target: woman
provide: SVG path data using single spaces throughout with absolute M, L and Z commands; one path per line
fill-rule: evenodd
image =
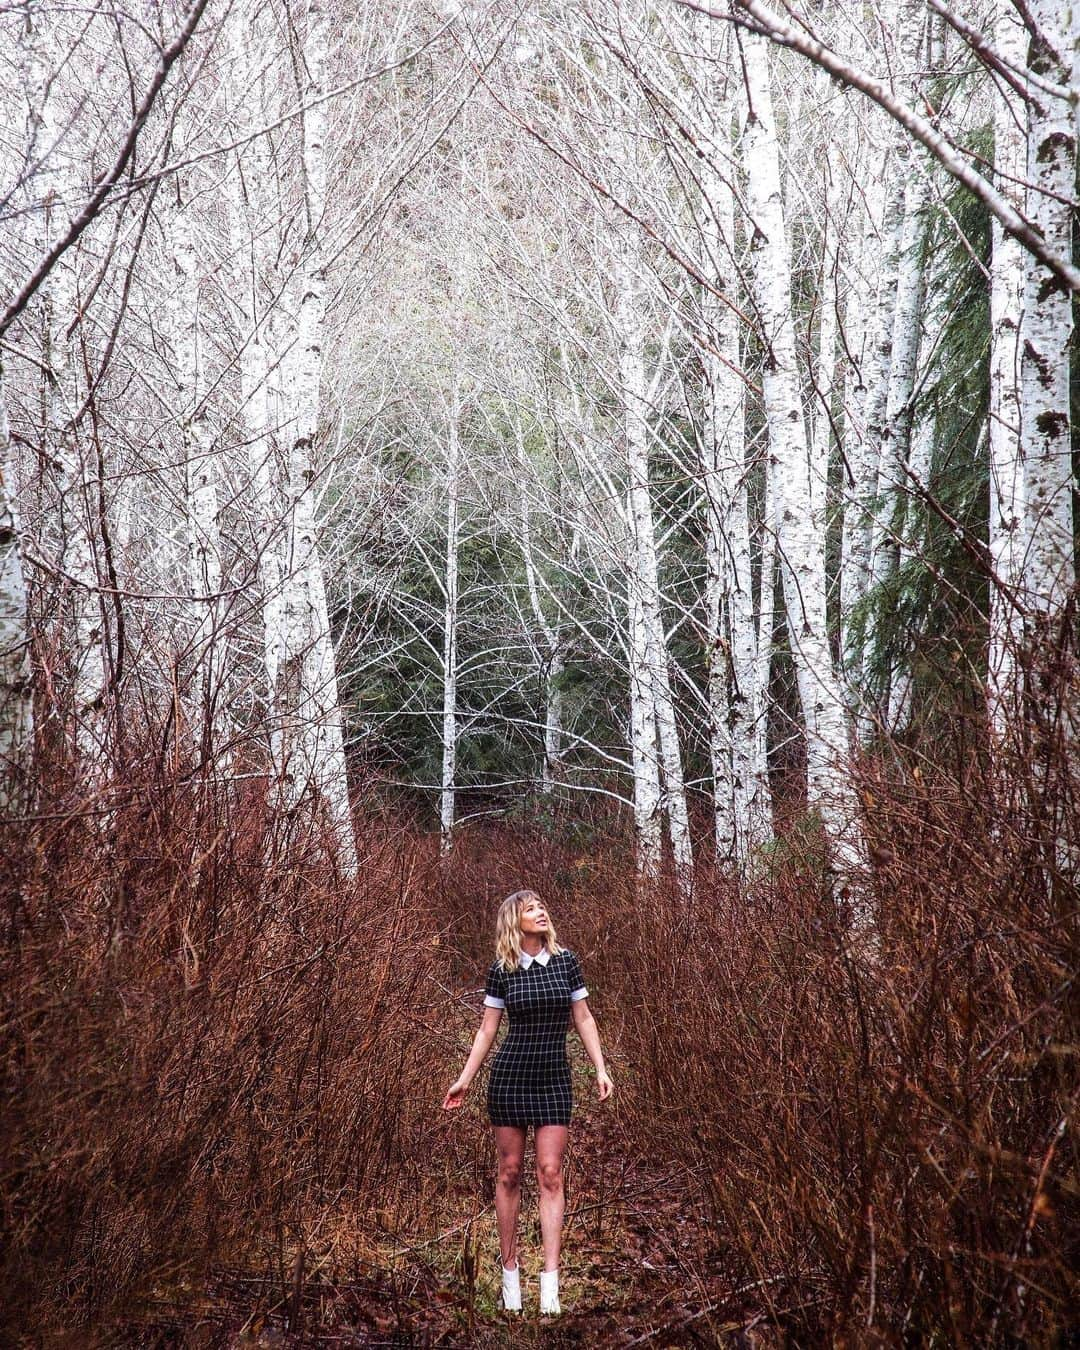
M 517 1254 L 517 1222 L 520 1204 L 520 1181 L 527 1126 L 533 1125 L 545 1269 L 540 1274 L 540 1313 L 559 1313 L 558 1268 L 564 1207 L 563 1164 L 573 1103 L 566 1039 L 569 1012 L 595 1068 L 599 1099 L 607 1100 L 614 1088 L 605 1067 L 597 1027 L 586 1000 L 588 994 L 575 953 L 558 945 L 554 927 L 538 894 L 520 889 L 501 903 L 496 920 L 496 957 L 487 974 L 483 1019 L 462 1073 L 445 1095 L 444 1109 L 458 1108 L 494 1041 L 504 1007 L 509 1012 L 509 1031 L 493 1061 L 488 1083 L 487 1106 L 498 1153 L 496 1207 L 502 1258 L 502 1299 L 505 1310 L 522 1311 Z

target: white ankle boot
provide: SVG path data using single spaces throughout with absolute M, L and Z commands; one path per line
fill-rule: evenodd
M 557 1269 L 552 1271 L 542 1270 L 540 1274 L 540 1314 L 559 1314 L 561 1310 L 559 1299 L 558 1278 L 559 1273 Z
M 520 1284 L 519 1266 L 517 1264 L 512 1270 L 502 1266 L 502 1303 L 504 1311 L 522 1312 L 522 1306 Z

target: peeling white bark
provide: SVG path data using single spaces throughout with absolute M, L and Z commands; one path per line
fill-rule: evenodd
M 27 590 L 23 566 L 21 532 L 14 497 L 9 451 L 10 439 L 2 360 L 0 360 L 0 810 L 7 818 L 26 810 L 31 801 L 34 716 Z
M 288 705 L 283 684 L 286 655 L 284 524 L 286 508 L 278 467 L 279 454 L 274 419 L 280 416 L 280 407 L 271 390 L 280 346 L 276 302 L 281 289 L 269 223 L 273 218 L 273 170 L 266 138 L 253 133 L 271 117 L 270 76 L 265 14 L 245 4 L 237 9 L 228 27 L 229 50 L 234 71 L 246 69 L 246 41 L 255 52 L 258 75 L 252 82 L 232 84 L 232 113 L 241 134 L 250 136 L 242 160 L 238 157 L 228 179 L 228 202 L 233 261 L 232 291 L 236 301 L 241 405 L 252 496 L 266 690 L 265 712 L 271 772 L 278 789 L 285 782 Z
M 640 626 L 640 642 L 630 644 L 635 661 L 644 659 L 645 669 L 636 681 L 641 698 L 650 693 L 663 773 L 664 796 L 677 883 L 685 893 L 692 887 L 693 861 L 679 741 L 671 691 L 667 644 L 662 622 L 656 546 L 648 468 L 647 393 L 644 364 L 644 332 L 634 268 L 621 254 L 614 269 L 615 296 L 614 317 L 619 339 L 619 367 L 627 472 L 627 513 L 630 529 L 629 582 L 637 612 L 631 624 L 632 632 Z M 643 734 L 650 719 L 641 714 Z
M 989 720 L 1000 737 L 1016 714 L 1016 650 L 1022 634 L 1021 611 L 1016 602 L 1022 600 L 1025 493 L 1020 441 L 1021 415 L 1021 359 L 1020 330 L 1024 299 L 1025 260 L 1023 246 L 994 219 L 992 223 L 989 464 L 990 482 L 988 541 L 993 570 L 1001 586 L 990 584 L 987 695 Z M 997 189 L 1019 210 L 1024 206 L 1022 182 L 1025 169 L 1025 136 L 1018 118 L 1017 102 L 996 88 L 994 99 L 994 163 Z M 1003 6 L 994 29 L 994 44 L 1002 58 L 1021 68 L 1024 63 L 1025 35 L 1021 18 L 1008 6 Z
M 846 509 L 851 522 L 845 521 L 848 548 L 844 560 L 846 589 L 845 608 L 864 600 L 872 583 L 874 525 L 882 450 L 886 424 L 904 210 L 906 155 L 895 146 L 890 159 L 883 217 L 877 251 L 877 287 L 874 312 L 873 338 L 866 364 L 866 391 L 862 410 L 865 430 L 861 443 L 856 446 L 852 465 L 856 480 Z M 858 644 L 848 627 L 847 669 L 862 687 L 871 652 L 871 642 L 867 633 Z M 863 738 L 873 729 L 870 720 L 861 716 L 856 720 Z
M 67 584 L 66 606 L 75 750 L 84 772 L 95 778 L 104 773 L 108 751 L 108 721 L 105 708 L 107 681 L 104 625 L 93 540 L 98 508 L 97 482 L 78 437 L 75 423 L 80 404 L 74 344 L 79 322 L 78 283 L 74 250 L 62 254 L 40 289 L 43 313 L 43 355 L 45 367 L 45 455 L 53 471 L 59 502 L 60 562 Z M 70 133 L 59 105 L 59 87 L 47 79 L 63 60 L 64 38 L 59 15 L 48 18 L 37 5 L 27 12 L 29 139 L 43 156 L 39 177 L 45 199 L 44 228 L 39 233 L 46 254 L 67 231 L 72 204 L 81 199 L 72 154 Z
M 564 667 L 559 622 L 548 620 L 539 592 L 532 546 L 529 504 L 527 494 L 521 493 L 521 544 L 531 608 L 544 640 L 544 657 L 542 663 L 545 702 L 544 755 L 541 778 L 541 789 L 546 796 L 552 792 L 561 772 L 562 740 L 562 693 L 560 682 Z M 519 461 L 524 462 L 523 434 L 519 421 L 516 427 Z
M 1057 614 L 1074 585 L 1072 495 L 1076 485 L 1071 462 L 1069 350 L 1072 333 L 1072 298 L 1063 282 L 1028 254 L 1020 337 L 1023 405 L 1020 444 L 1024 465 L 1025 506 L 1024 547 L 1025 599 L 1036 624 Z M 1076 125 L 1067 102 L 1035 90 L 1028 102 L 1027 148 L 1028 214 L 1052 252 L 1070 257 L 1076 161 Z M 1030 10 L 1039 31 L 1028 52 L 1031 70 L 1063 87 L 1071 78 L 1076 11 L 1053 0 L 1032 0 Z
M 303 165 L 306 218 L 305 260 L 296 336 L 295 388 L 290 402 L 296 411 L 289 457 L 289 502 L 286 591 L 287 660 L 298 665 L 296 687 L 300 759 L 293 772 L 293 785 L 304 790 L 310 783 L 325 802 L 340 852 L 341 865 L 346 875 L 354 875 L 357 865 L 335 657 L 314 510 L 314 451 L 319 421 L 327 267 L 322 246 L 323 219 L 326 208 L 326 141 L 328 104 L 324 99 L 329 40 L 328 21 L 323 0 L 309 0 L 304 55 Z
M 659 877 L 662 860 L 662 823 L 658 744 L 648 645 L 640 593 L 632 571 L 627 569 L 628 648 L 629 652 L 630 747 L 633 778 L 633 805 L 636 845 L 636 868 L 639 877 L 648 882 Z
M 896 235 L 891 230 L 882 235 L 883 224 L 871 216 L 872 205 L 887 198 L 885 152 L 875 147 L 869 153 L 865 208 L 861 214 L 861 226 L 853 248 L 844 313 L 845 348 L 851 356 L 846 368 L 843 428 L 844 462 L 841 494 L 844 503 L 840 563 L 840 615 L 842 664 L 847 677 L 846 691 L 853 715 L 858 711 L 862 658 L 861 628 L 854 622 L 854 610 L 867 592 L 869 578 L 871 513 L 876 485 L 878 441 L 871 438 L 868 425 L 869 407 L 868 383 L 882 389 L 878 345 L 890 312 L 895 290 Z
M 782 204 L 778 153 L 765 41 L 755 34 L 742 36 L 746 92 L 740 148 L 747 179 L 747 205 L 750 215 L 753 290 L 764 343 L 763 389 L 775 499 L 775 518 L 786 610 L 807 742 L 808 804 L 820 813 L 834 871 L 855 900 L 857 924 L 866 924 L 870 916 L 861 906 L 855 875 L 861 863 L 861 841 L 854 793 L 843 767 L 849 748 L 845 711 L 830 654 L 825 611 L 825 522 L 814 517 L 806 431 L 800 393 L 791 302 L 790 258 Z
M 928 185 L 919 165 L 907 182 L 892 331 L 892 349 L 885 416 L 881 434 L 876 497 L 877 504 L 872 532 L 870 585 L 877 590 L 896 574 L 904 528 L 905 504 L 909 489 L 906 469 L 910 455 L 913 403 L 920 346 L 925 288 Z M 883 673 L 875 701 L 887 724 L 892 674 L 876 624 L 869 622 L 867 630 L 863 684 L 864 693 L 873 689 L 872 669 L 875 662 Z M 868 732 L 871 724 L 867 718 L 863 728 Z
M 822 226 L 822 260 L 819 289 L 820 320 L 818 338 L 818 356 L 815 380 L 817 407 L 812 423 L 811 463 L 818 470 L 811 477 L 812 505 L 816 516 L 824 511 L 826 506 L 827 479 L 832 441 L 832 412 L 835 389 L 838 329 L 838 303 L 837 274 L 839 263 L 839 240 L 836 225 L 830 220 L 829 207 L 827 203 Z M 837 168 L 830 164 L 830 181 Z M 835 153 L 829 153 L 830 162 Z
M 315 455 L 321 404 L 322 350 L 326 296 L 326 264 L 322 247 L 323 216 L 326 208 L 326 116 L 327 18 L 321 0 L 310 0 L 303 51 L 304 91 L 302 158 L 305 221 L 299 301 L 294 321 L 289 311 L 277 247 L 270 224 L 275 218 L 275 171 L 264 136 L 254 136 L 245 147 L 243 180 L 237 171 L 230 176 L 230 219 L 239 268 L 236 290 L 239 306 L 241 394 L 256 519 L 271 765 L 277 786 L 276 805 L 289 811 L 307 795 L 325 809 L 345 875 L 354 875 L 357 864 L 336 666 L 315 512 Z M 252 130 L 273 119 L 272 62 L 263 62 L 253 87 L 237 89 L 240 126 Z M 239 11 L 229 34 L 237 63 L 243 48 L 239 26 L 247 23 L 256 49 L 271 42 L 258 7 Z
M 225 690 L 229 662 L 224 605 L 221 595 L 223 576 L 219 508 L 220 449 L 215 445 L 208 407 L 209 384 L 206 378 L 200 281 L 201 263 L 190 202 L 190 174 L 182 174 L 176 187 L 182 199 L 174 205 L 171 221 L 175 286 L 172 291 L 173 323 L 177 360 L 176 377 L 188 529 L 188 582 L 193 611 L 192 664 L 187 700 L 192 739 L 205 764 L 227 769 L 231 758 L 228 747 L 232 731 Z M 179 154 L 184 150 L 183 121 L 178 123 L 175 141 Z
M 457 675 L 459 543 L 460 483 L 460 414 L 458 381 L 455 373 L 451 394 L 447 435 L 446 544 L 444 583 L 444 623 L 442 665 L 443 691 L 442 724 L 442 771 L 440 801 L 440 847 L 443 857 L 452 850 L 455 809 L 457 743 Z
M 888 714 L 888 724 L 894 735 L 907 731 L 912 711 L 913 679 L 910 659 L 905 658 L 900 661 L 893 673 Z M 931 416 L 924 416 L 919 421 L 911 438 L 909 468 L 912 480 L 925 489 L 929 488 L 932 457 L 934 424 Z M 912 500 L 907 503 L 901 526 L 902 536 L 899 551 L 899 566 L 902 570 L 918 555 L 925 542 L 925 509 L 920 500 Z
M 706 517 L 706 629 L 710 758 L 713 776 L 714 842 L 716 860 L 744 869 L 754 848 L 770 836 L 771 804 L 767 772 L 766 731 L 754 616 L 744 423 L 744 384 L 740 375 L 739 320 L 731 308 L 706 291 L 701 302 L 706 333 L 703 351 L 703 482 Z M 734 291 L 726 277 L 735 236 L 733 191 L 710 158 L 701 168 L 702 206 L 699 230 L 705 249 L 704 266 L 723 291 Z M 711 67 L 700 76 L 705 93 L 701 113 L 714 144 L 731 108 L 716 94 Z M 711 57 L 715 28 L 708 19 L 701 33 L 703 51 Z

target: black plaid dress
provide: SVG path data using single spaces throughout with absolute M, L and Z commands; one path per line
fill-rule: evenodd
M 487 1091 L 488 1114 L 492 1125 L 570 1125 L 573 1103 L 570 1070 L 566 1042 L 571 1002 L 588 996 L 576 955 L 567 949 L 552 957 L 544 948 L 536 959 L 522 951 L 519 967 L 507 973 L 496 959 L 488 970 L 484 1005 L 506 1009 L 510 1028 L 492 1062 Z

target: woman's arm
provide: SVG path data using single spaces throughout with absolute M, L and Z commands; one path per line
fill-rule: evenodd
M 443 1104 L 444 1108 L 451 1109 L 462 1105 L 464 1097 L 485 1059 L 496 1037 L 498 1028 L 502 1015 L 502 1009 L 488 1006 L 484 1008 L 482 1023 L 476 1033 L 467 1061 L 459 1077 L 447 1092 Z
M 473 1045 L 459 1080 L 468 1087 L 474 1079 L 496 1038 L 498 1028 L 502 1015 L 502 1009 L 485 1007 L 481 1024 L 475 1035 Z
M 606 1069 L 596 1021 L 588 1006 L 587 997 L 572 1002 L 571 1008 L 574 1025 L 595 1068 L 600 1100 L 605 1100 L 613 1090 L 613 1085 Z

